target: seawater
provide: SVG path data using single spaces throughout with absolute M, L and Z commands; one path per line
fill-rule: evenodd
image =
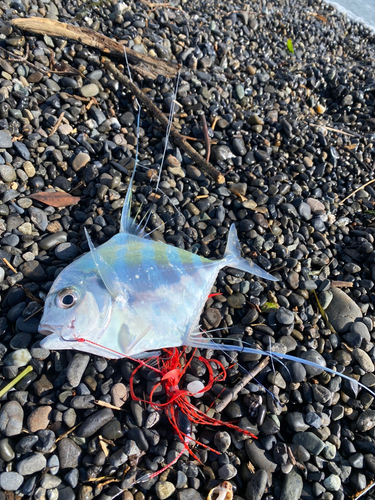
M 362 23 L 368 26 L 375 32 L 375 0 L 337 0 L 333 1 L 329 0 L 326 0 L 326 2 L 336 7 L 340 11 L 347 14 L 348 17 L 354 20 Z

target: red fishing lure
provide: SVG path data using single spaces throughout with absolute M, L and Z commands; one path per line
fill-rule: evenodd
M 151 358 L 157 361 L 158 369 L 143 362 L 134 370 L 130 379 L 130 392 L 133 400 L 143 402 L 158 410 L 163 410 L 175 432 L 185 446 L 173 461 L 160 470 L 148 475 L 147 478 L 154 478 L 176 462 L 186 450 L 198 461 L 200 460 L 188 445 L 192 443 L 199 445 L 215 453 L 221 454 L 209 446 L 193 439 L 188 431 L 181 428 L 179 416 L 180 411 L 187 418 L 188 422 L 198 425 L 223 426 L 230 428 L 256 439 L 254 435 L 232 423 L 210 417 L 196 407 L 190 400 L 193 395 L 205 393 L 211 389 L 214 383 L 224 381 L 226 377 L 226 371 L 222 363 L 215 359 L 208 360 L 203 357 L 197 358 L 207 367 L 208 377 L 208 383 L 199 391 L 194 393 L 181 388 L 184 376 L 196 353 L 196 348 L 188 358 L 184 348 L 163 349 L 163 355 Z M 134 391 L 134 377 L 142 367 L 147 367 L 160 375 L 160 382 L 156 383 L 147 399 L 138 398 Z M 162 403 L 154 401 L 154 394 L 160 387 L 164 388 L 166 401 Z M 219 370 L 218 374 L 214 376 L 214 368 Z

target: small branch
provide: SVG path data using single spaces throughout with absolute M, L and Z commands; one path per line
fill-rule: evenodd
M 343 281 L 331 281 L 331 286 L 334 287 L 338 288 L 345 287 L 352 288 L 353 286 L 353 282 Z
M 159 75 L 170 77 L 174 77 L 177 73 L 178 69 L 178 65 L 161 59 L 154 58 L 146 54 L 139 54 L 133 50 L 126 47 L 120 43 L 104 35 L 98 33 L 91 29 L 60 22 L 51 19 L 34 17 L 32 18 L 18 18 L 12 20 L 12 24 L 23 30 L 34 33 L 60 37 L 74 40 L 85 45 L 96 48 L 108 55 L 116 56 L 123 59 L 125 50 L 127 54 L 132 70 L 145 77 L 155 78 Z
M 17 271 L 10 263 L 6 258 L 2 258 L 3 261 L 9 269 L 10 269 L 15 273 L 17 273 Z
M 357 193 L 357 192 L 371 184 L 375 182 L 375 179 L 373 179 L 362 185 L 355 190 L 349 195 L 337 204 L 341 205 L 350 198 Z
M 55 134 L 55 133 L 60 125 L 64 117 L 65 111 L 63 111 L 59 117 L 55 124 L 51 130 L 50 134 L 49 132 L 49 137 L 50 137 Z
M 270 360 L 270 356 L 267 356 L 252 370 L 234 387 L 231 390 L 224 398 L 224 399 L 217 404 L 215 408 L 215 412 L 221 413 L 241 390 L 266 367 Z
M 136 85 L 131 82 L 129 78 L 124 75 L 117 69 L 113 63 L 108 60 L 104 60 L 104 65 L 116 78 L 119 82 L 127 88 L 147 109 L 160 123 L 167 131 L 168 124 L 168 120 L 166 117 L 157 107 Z M 176 129 L 172 124 L 170 131 L 170 135 L 174 140 L 176 144 L 188 154 L 190 158 L 194 160 L 198 168 L 204 171 L 208 174 L 219 184 L 223 184 L 225 180 L 224 176 L 191 147 L 180 133 Z

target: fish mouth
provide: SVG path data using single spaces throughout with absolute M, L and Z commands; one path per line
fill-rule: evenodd
M 38 328 L 38 332 L 42 334 L 47 336 L 52 334 L 55 333 L 53 329 L 47 325 L 40 324 Z

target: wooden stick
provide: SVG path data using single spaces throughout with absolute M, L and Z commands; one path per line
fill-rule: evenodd
M 104 60 L 104 65 L 116 78 L 119 82 L 127 88 L 147 109 L 163 126 L 166 130 L 168 126 L 168 120 L 166 117 L 157 107 L 135 84 L 131 82 L 129 78 L 120 72 L 113 63 L 108 60 Z M 188 154 L 190 158 L 194 160 L 198 168 L 204 171 L 208 174 L 219 184 L 223 184 L 225 180 L 224 176 L 201 156 L 201 155 L 188 144 L 186 140 L 176 129 L 172 124 L 170 131 L 170 134 L 176 144 Z
M 337 204 L 341 205 L 342 204 L 354 195 L 359 191 L 362 189 L 375 182 L 375 179 L 373 179 L 362 185 L 341 201 Z
M 353 282 L 343 281 L 331 281 L 331 286 L 334 287 L 338 288 L 342 287 L 346 287 L 351 288 L 353 287 Z
M 60 37 L 75 40 L 81 43 L 98 49 L 108 55 L 124 58 L 124 49 L 126 52 L 132 70 L 145 77 L 155 78 L 159 75 L 170 77 L 174 77 L 178 71 L 178 65 L 161 59 L 154 58 L 146 54 L 139 54 L 133 50 L 126 47 L 120 43 L 104 35 L 98 33 L 88 28 L 76 26 L 46 18 L 34 18 L 18 18 L 12 20 L 12 24 L 20 29 L 34 33 Z
M 222 412 L 238 393 L 258 374 L 259 374 L 262 369 L 266 367 L 270 360 L 270 356 L 267 356 L 252 370 L 233 388 L 231 390 L 215 407 L 215 411 L 219 413 Z
M 9 269 L 10 269 L 15 273 L 17 273 L 17 271 L 10 263 L 6 258 L 2 258 L 3 261 Z
M 50 134 L 49 132 L 49 137 L 50 137 L 55 134 L 55 133 L 60 125 L 64 117 L 65 111 L 63 111 L 57 120 L 55 124 L 51 130 Z

